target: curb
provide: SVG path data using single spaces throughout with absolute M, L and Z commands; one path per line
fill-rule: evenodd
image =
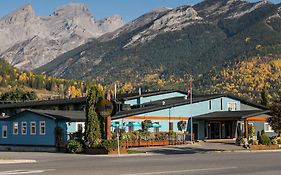
M 38 161 L 34 160 L 28 160 L 22 159 L 18 159 L 16 160 L 0 160 L 0 165 L 3 164 L 14 164 L 29 163 L 35 163 Z
M 215 151 L 218 152 L 242 152 L 240 153 L 246 152 L 250 152 L 248 153 L 253 152 L 261 152 L 259 153 L 266 152 L 281 152 L 281 149 L 275 149 L 271 150 L 232 150 L 226 151 L 228 150 L 220 151 Z

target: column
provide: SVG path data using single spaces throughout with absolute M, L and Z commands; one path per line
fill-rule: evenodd
M 244 137 L 248 139 L 248 122 L 246 118 L 244 121 Z
M 106 138 L 107 140 L 111 140 L 111 116 L 108 116 L 106 119 Z

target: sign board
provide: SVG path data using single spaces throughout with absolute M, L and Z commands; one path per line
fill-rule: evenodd
M 113 105 L 110 101 L 106 99 L 102 99 L 102 101 L 101 99 L 97 105 L 97 108 L 96 109 L 100 116 L 101 115 L 103 117 L 105 117 L 110 116 L 113 110 Z

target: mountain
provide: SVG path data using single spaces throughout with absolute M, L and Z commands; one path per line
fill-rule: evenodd
M 209 72 L 214 69 L 219 70 L 226 67 L 230 67 L 239 61 L 259 55 L 270 55 L 280 54 L 281 50 L 281 5 L 263 1 L 255 3 L 239 0 L 206 0 L 193 6 L 181 6 L 175 9 L 161 8 L 146 14 L 110 33 L 103 35 L 96 39 L 89 42 L 61 55 L 49 63 L 35 70 L 38 72 L 59 77 L 80 79 L 87 80 L 96 80 L 104 83 L 109 84 L 115 81 L 126 82 L 131 82 L 133 86 L 148 85 L 156 89 L 161 88 L 170 87 L 171 84 L 186 83 L 191 75 L 196 79 L 203 76 L 205 79 L 209 79 Z
M 25 6 L 5 16 L 0 19 L 0 40 L 5 42 L 0 42 L 0 58 L 3 58 L 16 67 L 25 70 L 31 70 L 46 64 L 61 54 L 77 47 L 87 42 L 92 38 L 96 38 L 108 32 L 110 32 L 124 25 L 122 18 L 116 15 L 99 21 L 95 20 L 85 5 L 74 3 L 70 3 L 57 8 L 50 16 L 36 16 L 35 12 L 30 4 L 25 5 Z

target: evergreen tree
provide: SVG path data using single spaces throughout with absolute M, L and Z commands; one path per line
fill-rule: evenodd
M 92 148 L 98 146 L 101 142 L 101 135 L 100 120 L 98 115 L 95 110 L 97 102 L 98 102 L 99 98 L 103 97 L 103 94 L 102 89 L 95 85 L 89 89 L 87 98 L 86 107 L 86 113 L 85 132 L 85 142 L 88 147 Z
M 281 132 L 281 100 L 277 101 L 279 102 L 272 103 L 274 104 L 271 106 L 272 115 L 271 113 L 272 116 L 268 121 L 270 125 L 273 129 L 276 132 L 280 134 Z
M 268 93 L 263 87 L 261 94 L 261 104 L 265 106 L 268 106 Z

